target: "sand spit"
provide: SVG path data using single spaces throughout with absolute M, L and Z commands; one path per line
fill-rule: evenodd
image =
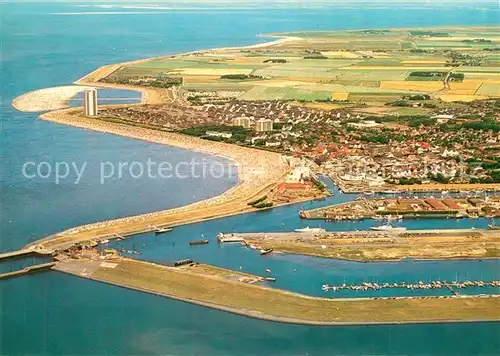
M 15 98 L 12 102 L 13 107 L 19 111 L 28 112 L 40 112 L 61 109 L 69 107 L 67 102 L 78 93 L 90 88 L 89 86 L 81 86 L 71 85 L 69 86 L 64 86 L 41 89 L 29 92 Z

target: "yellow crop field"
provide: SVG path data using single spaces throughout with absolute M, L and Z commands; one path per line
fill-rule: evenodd
M 336 92 L 332 94 L 332 100 L 341 100 L 339 101 L 347 100 L 349 96 L 349 93 L 347 92 Z
M 395 70 L 406 71 L 410 70 L 419 71 L 425 70 L 434 71 L 443 71 L 443 67 L 425 67 L 395 66 L 388 66 L 384 65 L 376 66 L 363 66 L 351 65 L 353 66 L 342 67 L 342 69 L 347 70 Z
M 414 59 L 410 60 L 406 60 L 400 62 L 403 64 L 443 64 L 447 62 L 447 60 L 443 58 L 444 59 L 439 59 L 435 58 L 437 59 L 424 59 L 416 60 Z
M 245 56 L 237 57 L 233 60 L 229 60 L 225 63 L 233 65 L 252 65 L 254 66 L 259 65 L 266 66 L 274 64 L 270 62 L 264 64 L 264 61 L 269 59 L 276 58 L 282 58 L 278 55 L 275 56 L 277 57 L 262 57 L 258 56 L 252 57 Z M 301 57 L 288 57 L 282 59 L 285 59 L 288 61 L 299 60 L 303 58 Z
M 474 78 L 475 77 L 495 77 L 500 76 L 500 71 L 498 72 L 463 72 L 464 74 L 467 78 L 470 77 Z
M 346 39 L 338 38 L 324 37 L 315 37 L 317 38 L 312 38 L 308 39 L 308 42 L 311 43 L 350 43 L 350 40 Z
M 354 59 L 362 57 L 359 54 L 351 52 L 343 51 L 323 51 L 325 52 L 321 52 L 321 54 L 328 57 L 341 58 L 352 58 Z
M 461 101 L 468 102 L 476 100 L 481 100 L 489 98 L 487 96 L 475 95 L 470 95 L 450 94 L 443 94 L 438 96 L 439 99 L 446 102 Z
M 387 89 L 394 89 L 414 91 L 421 91 L 428 92 L 437 91 L 443 89 L 443 84 L 439 81 L 381 81 L 380 88 Z
M 200 76 L 184 76 L 184 82 L 185 84 L 198 83 L 204 83 L 218 81 L 220 80 L 220 76 L 213 76 L 204 75 Z
M 311 82 L 294 80 L 261 80 L 257 81 L 246 81 L 247 84 L 262 86 L 275 87 L 287 87 L 305 85 L 311 86 Z
M 479 88 L 482 84 L 482 81 L 472 80 L 468 80 L 470 81 L 465 81 L 461 83 L 453 82 L 450 83 L 450 88 L 451 88 L 448 92 L 448 94 L 459 94 L 474 95 Z

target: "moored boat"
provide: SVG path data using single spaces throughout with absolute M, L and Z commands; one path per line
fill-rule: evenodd
M 209 242 L 208 240 L 204 239 L 205 240 L 200 240 L 190 241 L 189 244 L 192 245 L 201 245 L 208 244 Z
M 308 226 L 304 227 L 306 228 L 301 228 L 293 230 L 296 232 L 308 232 L 313 233 L 322 232 L 326 232 L 326 230 L 322 228 L 311 228 Z
M 156 228 L 155 233 L 156 234 L 161 234 L 172 231 L 172 228 L 171 228 L 159 227 L 161 228 Z
M 270 253 L 273 252 L 273 249 L 271 248 L 267 249 L 261 249 L 260 252 L 261 255 L 265 255 Z
M 390 225 L 386 224 L 388 225 L 382 225 L 374 227 L 369 228 L 374 231 L 378 231 L 395 232 L 399 232 L 406 231 L 406 228 L 404 227 L 394 227 Z

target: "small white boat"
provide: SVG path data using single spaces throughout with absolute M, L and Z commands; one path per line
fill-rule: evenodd
M 404 227 L 394 227 L 390 225 L 382 225 L 378 226 L 369 228 L 374 231 L 384 231 L 397 232 L 406 231 L 406 228 Z
M 403 219 L 403 215 L 374 215 L 372 218 L 372 219 L 377 220 L 383 220 L 392 221 L 401 220 Z
M 308 232 L 313 233 L 326 232 L 326 230 L 322 228 L 311 228 L 308 226 L 304 228 L 295 229 L 294 231 L 297 232 Z
M 387 215 L 386 219 L 389 221 L 401 220 L 403 219 L 403 215 Z
M 166 228 L 162 227 L 160 228 L 156 228 L 155 233 L 156 234 L 161 234 L 172 231 L 172 228 Z
M 400 192 L 396 190 L 385 190 L 380 193 L 387 194 L 397 194 Z

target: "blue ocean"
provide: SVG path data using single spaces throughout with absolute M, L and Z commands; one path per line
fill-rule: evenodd
M 255 6 L 225 7 L 164 6 L 153 9 L 142 6 L 97 5 L 83 2 L 66 3 L 25 3 L 9 2 L 0 4 L 1 22 L 1 187 L 1 219 L 0 252 L 17 249 L 34 240 L 77 225 L 175 207 L 217 195 L 235 185 L 238 177 L 173 179 L 138 179 L 128 176 L 101 184 L 98 175 L 100 162 L 147 161 L 148 160 L 178 162 L 192 160 L 220 162 L 224 159 L 141 141 L 41 121 L 33 114 L 16 112 L 10 104 L 13 98 L 27 91 L 53 86 L 66 85 L 104 64 L 209 48 L 247 45 L 270 40 L 258 35 L 266 32 L 369 28 L 482 25 L 497 25 L 500 12 L 497 4 L 375 6 L 371 4 L 315 7 L 281 6 L 264 9 Z M 381 326 L 310 327 L 262 321 L 82 279 L 57 272 L 44 272 L 0 282 L 0 355 L 271 355 L 439 355 L 496 354 L 500 348 L 500 323 L 436 324 Z M 146 234 L 111 244 L 115 248 L 139 248 L 142 253 L 139 258 L 162 263 L 184 258 L 259 274 L 269 267 L 277 277 L 276 287 L 311 295 L 330 297 L 348 297 L 352 295 L 326 294 L 320 285 L 340 283 L 482 279 L 500 279 L 500 264 L 497 260 L 474 261 L 367 263 L 328 260 L 288 255 L 271 255 L 264 257 L 239 245 L 219 246 L 213 242 L 219 231 L 288 231 L 303 226 L 297 214 L 299 210 L 349 200 L 355 197 L 341 194 L 326 180 L 336 194 L 324 201 L 289 206 L 266 212 L 239 216 L 180 227 L 161 237 Z M 43 162 L 54 165 L 58 162 L 87 163 L 87 172 L 76 185 L 74 175 L 57 183 L 52 177 L 29 179 L 22 172 L 25 162 Z M 403 222 L 409 228 L 448 228 L 485 227 L 489 221 L 479 220 L 417 220 Z M 327 223 L 328 230 L 367 229 L 372 222 Z M 212 241 L 207 247 L 191 248 L 187 242 L 202 235 Z M 16 261 L 17 267 L 22 267 L 25 261 Z

